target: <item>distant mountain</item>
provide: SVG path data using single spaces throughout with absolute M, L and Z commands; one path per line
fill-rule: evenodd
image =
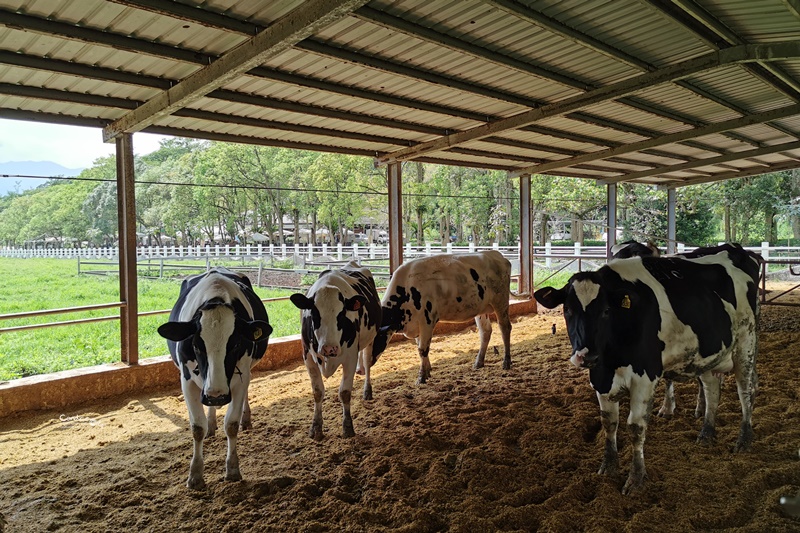
M 84 169 L 67 168 L 59 164 L 48 161 L 20 161 L 18 162 L 6 162 L 0 163 L 0 196 L 3 196 L 9 192 L 17 190 L 22 191 L 34 188 L 46 182 L 48 177 L 65 176 L 77 176 Z M 41 176 L 44 178 L 5 177 L 5 175 L 36 176 Z

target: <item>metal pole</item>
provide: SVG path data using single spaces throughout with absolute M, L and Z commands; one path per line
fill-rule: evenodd
M 530 174 L 525 174 L 520 177 L 520 249 L 520 265 L 518 289 L 518 295 L 530 297 L 532 295 L 533 281 L 532 227 L 531 200 L 531 178 Z
M 616 243 L 617 215 L 617 184 L 607 184 L 607 243 L 606 248 L 608 260 L 612 257 L 611 249 Z
M 125 133 L 116 138 L 117 193 L 119 236 L 119 248 L 120 300 L 126 304 L 121 309 L 120 322 L 121 360 L 131 365 L 138 364 L 138 306 L 136 233 L 135 212 L 134 157 L 131 133 Z
M 676 251 L 676 194 L 677 190 L 674 188 L 667 189 L 668 201 L 668 214 L 667 243 L 667 254 L 674 254 Z
M 388 199 L 389 203 L 388 207 L 389 231 L 389 259 L 390 273 L 393 273 L 403 262 L 403 248 L 402 205 L 402 171 L 400 162 L 387 164 L 388 184 Z

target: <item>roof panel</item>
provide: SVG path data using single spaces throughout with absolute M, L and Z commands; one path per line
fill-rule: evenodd
M 700 0 L 690 3 L 663 3 L 622 0 L 374 0 L 286 50 L 263 59 L 263 66 L 220 83 L 210 78 L 201 81 L 218 90 L 209 97 L 201 89 L 171 115 L 156 119 L 154 128 L 278 145 L 377 155 L 382 158 L 444 160 L 474 166 L 591 177 L 651 174 L 635 179 L 648 184 L 729 175 L 732 169 L 756 170 L 793 161 L 800 151 L 768 153 L 770 146 L 800 140 L 800 45 L 784 59 L 777 47 L 767 51 L 760 62 L 690 70 L 691 60 L 744 44 L 800 40 L 800 22 L 781 0 Z M 171 85 L 196 75 L 214 58 L 230 53 L 261 29 L 306 7 L 304 0 L 206 0 L 135 7 L 122 0 L 0 0 L 0 116 L 27 118 L 42 112 L 44 120 L 87 123 L 84 119 L 96 119 L 107 125 Z M 724 162 L 703 164 L 702 159 L 724 156 Z M 687 71 L 654 77 L 668 69 Z M 782 59 L 763 62 L 771 54 Z M 187 84 L 178 84 L 173 96 Z

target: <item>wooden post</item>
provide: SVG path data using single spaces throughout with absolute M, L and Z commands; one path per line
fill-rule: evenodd
M 121 361 L 131 365 L 138 364 L 138 305 L 136 231 L 135 210 L 134 157 L 131 133 L 125 133 L 116 138 L 117 195 L 119 247 L 120 300 L 125 304 L 121 309 L 120 321 Z

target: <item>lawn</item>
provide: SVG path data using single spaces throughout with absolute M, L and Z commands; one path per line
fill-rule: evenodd
M 109 320 L 103 322 L 78 324 L 0 333 L 0 381 L 117 361 L 120 357 L 119 320 Z M 0 316 L 30 311 L 67 308 L 119 302 L 119 278 L 115 275 L 78 274 L 77 259 L 22 259 L 0 258 Z M 140 277 L 138 281 L 139 312 L 170 310 L 177 298 L 182 278 L 173 276 L 160 279 Z M 165 340 L 157 334 L 156 328 L 168 319 L 165 314 L 139 317 L 139 358 L 162 356 L 168 354 Z M 300 333 L 299 311 L 287 300 L 265 302 L 270 321 L 274 329 L 273 338 Z M 102 310 L 66 313 L 32 318 L 0 320 L 0 328 L 76 320 L 92 317 L 119 317 L 119 311 L 115 308 Z M 255 288 L 261 298 L 287 297 L 293 291 Z M 556 278 L 547 282 L 560 287 L 569 278 L 569 273 L 559 273 Z M 158 270 L 140 266 L 140 276 L 158 274 Z M 548 273 L 543 269 L 535 269 L 536 279 L 543 279 Z M 228 261 L 219 263 L 234 269 L 242 263 Z M 303 283 L 311 284 L 316 276 L 310 274 L 303 277 Z M 377 279 L 378 285 L 386 285 L 386 279 Z M 200 262 L 197 267 L 204 268 L 206 262 Z
M 120 356 L 119 320 L 0 333 L 0 381 L 27 376 L 118 361 Z M 77 261 L 68 259 L 20 259 L 0 258 L 0 315 L 30 311 L 74 307 L 119 302 L 119 279 L 116 275 L 106 276 L 78 274 Z M 139 312 L 169 310 L 177 299 L 181 279 L 139 279 L 138 283 Z M 167 313 L 139 318 L 139 346 L 140 358 L 167 355 L 166 341 L 156 333 L 157 327 L 167 319 Z M 266 306 L 275 337 L 299 333 L 299 311 L 287 300 L 266 302 Z M 31 318 L 1 320 L 0 328 L 74 320 L 91 317 L 119 316 L 119 310 L 112 308 L 98 311 L 75 312 Z M 293 291 L 256 288 L 256 292 L 263 298 L 287 296 Z

